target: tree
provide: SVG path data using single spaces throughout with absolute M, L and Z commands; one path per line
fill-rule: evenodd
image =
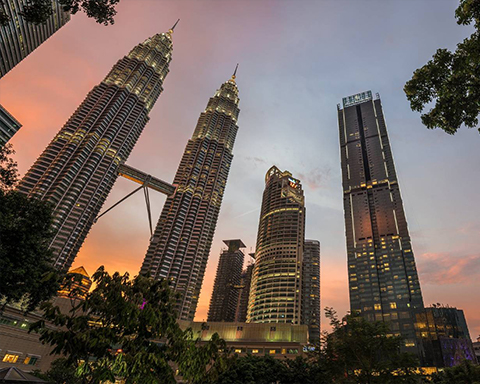
M 280 361 L 268 356 L 254 356 L 249 354 L 241 357 L 237 355 L 231 356 L 223 369 L 214 380 L 207 381 L 208 383 L 223 384 L 268 384 L 282 382 L 281 380 L 285 378 L 285 374 L 287 370 L 286 366 Z
M 480 384 L 480 366 L 472 364 L 472 362 L 468 360 L 464 360 L 461 364 L 454 367 L 445 368 L 443 371 L 433 375 L 432 379 L 432 383 L 437 384 Z
M 415 372 L 418 363 L 413 355 L 399 351 L 403 339 L 391 335 L 388 325 L 383 321 L 369 322 L 361 317 L 353 315 L 347 315 L 341 321 L 332 308 L 326 308 L 326 315 L 334 332 L 323 336 L 323 349 L 320 356 L 329 377 L 336 383 L 363 383 L 367 384 L 380 383 L 418 383 L 419 377 Z
M 470 128 L 478 126 L 478 118 L 480 111 L 480 0 L 460 0 L 460 4 L 455 13 L 458 25 L 467 25 L 474 24 L 475 32 L 468 38 L 458 44 L 455 53 L 445 49 L 438 49 L 431 60 L 425 65 L 414 72 L 412 79 L 406 83 L 404 90 L 412 110 L 422 112 L 430 103 L 434 102 L 435 106 L 421 116 L 422 123 L 429 129 L 440 128 L 450 134 L 455 134 L 462 124 Z
M 60 358 L 53 361 L 48 371 L 43 373 L 38 370 L 33 371 L 32 374 L 36 376 L 53 384 L 81 384 L 81 379 L 76 376 L 75 369 L 69 364 L 65 358 Z
M 65 12 L 69 12 L 73 15 L 80 11 L 86 12 L 87 16 L 95 19 L 97 23 L 106 25 L 113 24 L 116 13 L 116 6 L 120 0 L 57 0 Z M 26 21 L 35 24 L 44 24 L 53 13 L 52 0 L 24 0 L 23 10 L 20 14 Z M 0 0 L 0 25 L 7 25 L 10 19 L 4 10 L 5 5 L 7 0 Z
M 127 383 L 151 384 L 156 383 L 175 383 L 175 365 L 183 379 L 195 383 L 201 383 L 215 359 L 225 350 L 225 343 L 216 336 L 212 341 L 199 347 L 191 330 L 182 330 L 177 322 L 175 312 L 175 299 L 166 281 L 157 281 L 140 275 L 130 280 L 128 273 L 121 275 L 117 272 L 110 276 L 101 266 L 92 277 L 96 285 L 95 289 L 88 293 L 84 301 L 73 303 L 69 313 L 62 313 L 59 308 L 52 303 L 44 303 L 41 307 L 44 312 L 43 320 L 34 324 L 30 330 L 39 332 L 41 341 L 50 344 L 53 348 L 52 353 L 65 355 L 67 364 L 73 366 L 83 383 L 98 383 L 122 378 Z
M 27 196 L 13 189 L 17 183 L 18 175 L 16 164 L 11 157 L 14 153 L 12 146 L 8 144 L 0 149 L 0 301 L 4 304 L 21 301 L 27 310 L 33 310 L 40 302 L 47 300 L 55 294 L 59 287 L 60 276 L 52 265 L 52 252 L 48 249 L 52 236 L 51 228 L 52 218 L 52 210 L 49 204 Z

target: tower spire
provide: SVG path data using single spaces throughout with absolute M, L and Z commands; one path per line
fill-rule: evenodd
M 172 35 L 171 34 L 175 31 L 174 30 L 180 19 L 178 19 L 173 26 L 169 29 L 168 34 Z
M 234 72 L 230 80 L 234 82 L 235 82 L 236 76 L 237 71 L 239 63 L 238 65 L 238 62 L 235 68 Z

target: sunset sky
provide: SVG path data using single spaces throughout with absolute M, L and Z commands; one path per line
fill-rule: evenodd
M 92 88 L 102 80 L 114 64 L 137 44 L 157 33 L 167 31 L 177 19 L 181 19 L 173 35 L 174 51 L 163 93 L 150 114 L 151 118 L 127 163 L 166 181 L 172 180 L 185 146 L 208 99 L 239 63 L 237 82 L 240 92 L 239 128 L 232 165 L 195 320 L 205 320 L 223 239 L 241 238 L 248 247 L 247 252 L 254 251 L 265 172 L 274 164 L 301 180 L 305 190 L 307 213 L 306 237 L 321 241 L 321 307 L 332 306 L 342 315 L 349 309 L 343 211 L 336 104 L 345 96 L 368 90 L 380 94 L 382 101 L 419 273 L 425 305 L 440 302 L 465 310 L 472 339 L 480 335 L 480 310 L 478 303 L 480 288 L 480 136 L 476 130 L 461 129 L 457 135 L 450 136 L 439 130 L 428 130 L 421 125 L 419 114 L 411 111 L 402 89 L 414 70 L 427 62 L 438 47 L 452 48 L 472 32 L 471 28 L 457 25 L 454 16 L 457 0 L 391 1 L 380 0 L 300 1 L 121 0 L 114 26 L 104 27 L 80 13 L 0 81 L 0 103 L 24 125 L 12 140 L 20 172 L 24 174 Z M 92 273 L 102 264 L 110 271 L 138 273 L 148 245 L 149 229 L 143 194 L 137 194 L 100 219 L 91 231 L 74 264 Z M 105 204 L 104 210 L 137 187 L 129 181 L 119 178 Z M 159 216 L 165 197 L 152 192 L 154 218 Z

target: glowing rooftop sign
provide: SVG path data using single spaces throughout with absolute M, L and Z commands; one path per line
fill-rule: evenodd
M 372 99 L 372 93 L 371 91 L 367 91 L 365 92 L 360 93 L 350 96 L 346 97 L 342 99 L 343 102 L 343 106 L 346 107 L 360 103 L 367 101 Z

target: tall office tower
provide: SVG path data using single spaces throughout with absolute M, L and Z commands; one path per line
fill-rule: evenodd
M 309 339 L 312 343 L 320 340 L 320 261 L 320 242 L 316 240 L 309 240 L 305 240 L 304 248 L 302 272 L 302 324 L 308 325 L 309 329 Z
M 228 248 L 223 250 L 218 263 L 216 275 L 207 318 L 208 322 L 234 322 L 238 303 L 238 291 L 241 281 L 242 270 L 244 259 L 244 254 L 240 248 L 246 248 L 242 241 L 238 240 L 223 240 Z
M 180 296 L 177 309 L 179 318 L 183 320 L 193 320 L 195 313 L 221 204 L 233 156 L 232 152 L 238 127 L 237 122 L 239 111 L 238 105 L 239 101 L 235 74 L 223 84 L 209 101 L 206 108 L 201 114 L 192 137 L 188 142 L 173 182 L 177 187 L 175 194 L 167 198 L 145 257 L 141 270 L 141 274 L 148 274 L 156 279 L 167 278 L 171 286 Z
M 254 264 L 250 263 L 242 272 L 241 276 L 240 287 L 238 291 L 238 303 L 235 316 L 236 322 L 246 322 L 247 318 L 247 313 L 251 282 L 252 275 Z M 249 254 L 253 257 L 255 254 Z
M 378 95 L 374 100 L 370 91 L 343 98 L 343 108 L 338 107 L 346 234 L 351 310 L 359 313 L 369 320 L 384 320 L 390 323 L 392 333 L 404 337 L 406 350 L 423 355 L 415 334 L 415 321 L 416 313 L 424 308 L 422 296 L 410 238 L 402 202 L 384 117 L 381 102 Z
M 0 147 L 7 143 L 13 135 L 20 129 L 22 125 L 18 121 L 0 104 Z
M 53 13 L 49 18 L 45 24 L 37 25 L 31 23 L 27 23 L 20 14 L 23 11 L 24 1 L 20 0 L 8 0 L 0 3 L 0 7 L 3 7 L 5 14 L 9 17 L 10 21 L 4 26 L 0 26 L 0 78 L 2 77 L 40 45 L 70 20 L 70 14 L 63 11 L 61 6 L 57 0 L 52 0 L 52 9 Z
M 247 322 L 276 323 L 286 323 L 301 324 L 302 278 L 302 268 L 305 234 L 305 218 L 304 195 L 300 181 L 292 177 L 291 173 L 287 171 L 281 171 L 274 166 L 269 169 L 266 176 L 257 237 L 255 257 L 256 261 L 253 271 L 247 318 Z
M 54 138 L 20 183 L 19 190 L 29 195 L 51 202 L 54 207 L 54 224 L 55 235 L 51 245 L 56 259 L 55 264 L 60 269 L 69 269 L 113 185 L 117 177 L 117 167 L 127 159 L 149 119 L 149 113 L 163 89 L 163 82 L 169 71 L 172 49 L 172 29 L 165 33 L 158 34 L 133 48 L 129 54 L 117 62 L 104 80 L 89 93 L 84 101 Z

